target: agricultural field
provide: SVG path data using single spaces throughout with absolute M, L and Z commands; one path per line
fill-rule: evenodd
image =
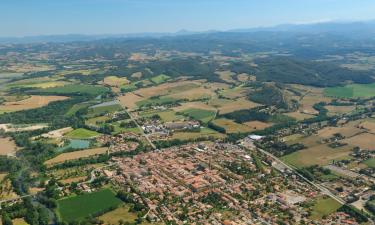
M 216 73 L 220 78 L 222 80 L 228 83 L 236 83 L 237 81 L 232 78 L 235 76 L 235 73 L 234 73 L 230 71 L 217 71 Z
M 212 121 L 214 124 L 223 128 L 226 130 L 226 133 L 242 133 L 252 131 L 252 128 L 248 126 L 240 124 L 228 119 L 217 119 Z
M 367 98 L 374 97 L 375 95 L 375 83 L 371 84 L 352 84 L 344 86 L 338 87 L 334 87 L 326 88 L 324 92 L 325 95 L 330 97 L 343 98 Z
M 80 84 L 74 84 L 70 85 L 67 85 L 60 87 L 49 88 L 36 90 L 36 92 L 47 94 L 51 94 L 68 95 L 77 94 L 98 95 L 102 94 L 108 91 L 109 89 L 105 87 L 101 86 L 88 85 Z
M 101 115 L 117 111 L 122 110 L 122 106 L 116 101 L 109 101 L 111 102 L 106 102 L 96 105 L 92 106 L 88 108 L 88 112 L 87 116 L 90 117 L 98 116 Z
M 360 147 L 361 149 L 374 150 L 375 150 L 374 139 L 375 141 L 375 134 L 365 133 L 364 133 L 345 139 L 343 142 L 348 144 L 352 146 Z
M 216 115 L 216 112 L 214 111 L 205 110 L 192 108 L 191 109 L 187 109 L 181 112 L 184 115 L 193 119 L 201 121 L 204 123 L 206 123 L 214 119 Z
M 1 105 L 0 106 L 0 113 L 9 112 L 19 111 L 38 108 L 45 106 L 52 102 L 65 100 L 69 98 L 68 97 L 60 96 L 45 96 L 33 95 L 28 98 L 20 101 L 10 102 L 6 102 Z
M 312 211 L 310 217 L 313 219 L 317 220 L 321 219 L 325 216 L 327 216 L 337 211 L 342 205 L 335 200 L 331 199 L 333 198 L 325 197 L 320 197 L 322 198 L 318 198 L 312 208 Z
M 176 81 L 178 82 L 165 83 L 155 86 L 144 88 L 139 89 L 133 92 L 136 94 L 143 97 L 148 98 L 155 96 L 171 95 L 172 94 L 179 93 L 191 90 L 192 89 L 200 87 L 202 83 L 198 81 Z
M 331 116 L 343 114 L 347 114 L 352 112 L 356 110 L 356 107 L 354 106 L 334 106 L 328 105 L 330 106 L 325 106 L 325 107 L 328 111 L 328 115 Z
M 304 120 L 306 119 L 310 119 L 316 117 L 313 115 L 304 113 L 297 111 L 295 112 L 286 113 L 283 115 L 286 115 L 295 119 L 298 121 Z
M 220 139 L 225 137 L 225 135 L 213 130 L 209 128 L 202 128 L 201 127 L 200 132 L 177 132 L 173 133 L 171 139 L 176 139 L 185 140 L 194 139 L 202 137 L 214 137 Z
M 93 131 L 82 128 L 78 128 L 80 129 L 76 129 L 66 134 L 65 137 L 75 139 L 88 139 L 96 137 L 100 135 L 98 132 Z
M 262 130 L 273 125 L 272 123 L 268 123 L 260 121 L 248 121 L 250 122 L 245 122 L 244 124 L 249 127 L 253 130 Z
M 133 110 L 137 108 L 137 104 L 136 103 L 140 101 L 144 100 L 144 98 L 140 96 L 133 93 L 127 93 L 123 95 L 118 97 L 118 99 L 120 102 L 120 103 L 122 106 L 131 110 Z
M 10 138 L 6 138 L 0 137 L 0 155 L 15 156 L 15 154 L 18 148 L 17 147 L 14 141 Z
M 117 224 L 119 220 L 123 220 L 125 222 L 134 223 L 137 218 L 137 214 L 132 212 L 129 212 L 129 206 L 123 205 L 116 209 L 107 213 L 97 218 L 102 221 L 106 224 Z
M 113 87 L 121 87 L 121 86 L 129 84 L 131 82 L 125 77 L 109 76 L 108 76 L 103 79 L 103 84 Z
M 345 146 L 336 148 L 332 148 L 325 144 L 321 144 L 298 151 L 282 157 L 282 160 L 289 164 L 298 168 L 306 167 L 316 165 L 324 166 L 329 164 L 334 160 L 339 160 L 346 159 L 350 158 L 349 154 L 353 151 L 351 146 Z
M 93 193 L 74 196 L 58 200 L 57 203 L 57 208 L 58 214 L 61 220 L 66 221 L 73 221 L 83 219 L 89 216 L 111 208 L 116 207 L 121 204 L 121 200 L 115 197 L 115 195 L 110 189 L 104 189 Z
M 66 116 L 71 116 L 78 112 L 80 110 L 90 106 L 91 104 L 92 106 L 92 103 L 86 102 L 85 103 L 81 103 L 73 105 L 72 108 L 70 108 L 66 114 Z
M 82 158 L 86 158 L 91 156 L 104 154 L 107 153 L 108 149 L 109 148 L 104 147 L 102 148 L 88 149 L 86 150 L 76 151 L 65 153 L 63 153 L 57 156 L 56 157 L 46 161 L 45 164 L 47 165 L 51 165 L 65 162 L 66 161 L 78 159 Z
M 164 74 L 160 74 L 160 75 L 153 77 L 150 79 L 153 83 L 158 84 L 160 84 L 165 82 L 169 80 L 170 78 L 170 77 Z

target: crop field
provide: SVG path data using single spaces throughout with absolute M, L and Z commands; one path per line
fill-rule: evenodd
M 153 83 L 158 84 L 164 83 L 165 82 L 170 79 L 170 77 L 164 74 L 160 74 L 160 75 L 153 77 L 150 79 Z
M 375 83 L 371 84 L 352 84 L 341 87 L 336 87 L 326 88 L 324 94 L 327 96 L 341 98 L 367 98 L 374 97 L 375 95 Z
M 224 96 L 226 98 L 235 99 L 243 97 L 248 93 L 248 90 L 242 87 L 234 87 L 236 88 L 227 89 L 220 91 L 220 95 Z
M 334 160 L 338 160 L 350 158 L 349 154 L 351 153 L 352 147 L 350 146 L 346 146 L 335 148 L 331 148 L 324 144 L 320 144 L 322 145 L 318 145 L 302 150 L 298 151 L 282 157 L 282 160 L 289 164 L 294 166 L 298 168 L 316 165 L 324 166 L 327 165 Z
M 73 115 L 80 110 L 90 106 L 92 104 L 87 102 L 85 103 L 81 103 L 73 105 L 72 108 L 70 108 L 66 114 L 67 116 L 71 116 Z
M 49 88 L 36 90 L 38 92 L 44 93 L 59 94 L 63 95 L 65 94 L 69 95 L 70 94 L 82 94 L 95 95 L 99 95 L 104 93 L 108 91 L 109 89 L 105 87 L 96 85 L 87 85 L 79 84 L 81 85 L 75 84 L 71 84 L 73 85 L 67 85 L 60 87 Z
M 227 119 L 217 119 L 213 121 L 211 121 L 215 124 L 225 129 L 227 133 L 242 133 L 251 131 L 253 129 L 248 126 L 234 122 L 234 121 Z
M 60 96 L 43 96 L 33 95 L 26 99 L 20 101 L 10 102 L 6 102 L 2 104 L 4 105 L 0 105 L 0 113 L 9 112 L 19 111 L 24 110 L 39 108 L 47 105 L 52 102 L 57 101 L 65 100 L 69 98 L 68 97 Z
M 215 111 L 211 111 L 207 110 L 198 109 L 190 108 L 192 109 L 187 109 L 181 112 L 183 113 L 183 114 L 196 120 L 203 121 L 201 122 L 206 123 L 210 121 L 215 118 L 216 113 Z
M 245 122 L 244 124 L 249 127 L 253 130 L 262 130 L 273 125 L 272 123 L 268 123 L 260 121 L 248 121 L 250 122 Z
M 201 101 L 196 101 L 192 102 L 187 102 L 181 103 L 181 105 L 174 108 L 173 109 L 178 112 L 179 112 L 192 108 L 204 110 L 214 111 L 216 109 L 212 106 L 208 105 L 208 104 Z
M 175 111 L 171 110 L 158 111 L 156 110 L 150 110 L 152 111 L 147 111 L 140 113 L 140 116 L 145 117 L 151 117 L 154 115 L 159 115 L 162 121 L 164 122 L 168 122 L 180 120 L 184 119 L 185 117 L 182 115 L 177 114 Z
M 244 98 L 239 98 L 235 100 L 221 100 L 221 103 L 219 103 L 216 105 L 218 110 L 219 110 L 219 114 L 224 114 L 236 111 L 238 110 L 256 108 L 254 107 L 260 106 L 260 104 L 250 101 Z M 209 103 L 211 104 L 215 104 L 215 101 L 213 101 Z
M 149 105 L 159 105 L 168 104 L 176 102 L 176 99 L 170 97 L 164 96 L 160 96 L 162 97 L 152 98 L 151 98 L 137 102 L 136 103 L 137 106 L 140 107 L 146 106 Z
M 95 107 L 93 106 L 88 109 L 88 113 L 87 116 L 90 117 L 100 115 L 117 111 L 122 110 L 122 109 L 121 105 L 117 104 L 108 105 L 104 106 L 99 106 Z
M 318 131 L 318 136 L 322 138 L 329 138 L 333 136 L 334 134 L 339 133 L 345 137 L 351 137 L 361 132 L 362 132 L 362 130 L 358 128 L 350 126 L 346 126 L 342 127 L 326 127 Z
M 343 142 L 348 144 L 352 146 L 360 147 L 361 149 L 374 150 L 375 150 L 374 139 L 375 141 L 375 135 L 373 134 L 367 133 L 363 133 L 343 140 Z
M 4 138 L 0 137 L 0 155 L 10 155 L 14 156 L 17 150 L 17 147 L 15 143 L 12 139 L 8 138 Z
M 330 116 L 343 114 L 347 114 L 354 111 L 357 108 L 354 106 L 325 106 L 325 107 L 328 111 L 328 115 Z
M 182 140 L 195 139 L 201 137 L 207 137 L 224 138 L 225 136 L 225 135 L 213 130 L 209 128 L 203 128 L 199 131 L 201 132 L 177 132 L 172 135 L 172 139 L 178 139 Z
M 79 128 L 79 129 L 74 130 L 66 134 L 65 137 L 75 139 L 88 139 L 93 138 L 99 135 L 101 135 L 100 134 L 94 131 L 88 130 L 83 128 Z
M 342 205 L 335 200 L 331 198 L 327 197 L 322 197 L 317 199 L 313 207 L 312 208 L 311 216 L 309 216 L 313 219 L 317 219 L 318 220 L 323 218 L 321 217 L 327 216 L 337 211 Z
M 123 95 L 119 97 L 118 96 L 118 101 L 119 99 L 121 105 L 124 107 L 129 109 L 132 110 L 137 108 L 137 104 L 136 103 L 140 101 L 144 100 L 144 98 L 140 96 L 133 93 L 127 93 Z
M 104 78 L 103 83 L 103 84 L 114 87 L 120 87 L 120 86 L 129 84 L 131 82 L 125 77 L 109 76 L 108 76 Z
M 58 214 L 63 221 L 71 221 L 83 219 L 89 216 L 104 210 L 114 207 L 116 207 L 121 204 L 121 200 L 115 197 L 115 194 L 111 190 L 107 189 L 102 190 L 97 192 L 75 196 L 62 199 L 58 200 L 57 203 Z
M 85 121 L 85 124 L 88 125 L 96 126 L 100 124 L 103 124 L 106 120 L 110 119 L 109 117 L 105 116 L 97 116 L 99 117 L 94 117 L 89 119 Z
M 304 113 L 297 111 L 295 112 L 286 113 L 283 115 L 286 115 L 290 117 L 294 118 L 299 121 L 312 118 L 316 116 L 313 115 Z
M 217 71 L 216 74 L 219 75 L 220 79 L 226 82 L 231 83 L 236 83 L 237 81 L 233 79 L 233 76 L 236 74 L 230 71 Z
M 47 165 L 51 165 L 65 162 L 66 161 L 73 160 L 81 158 L 85 158 L 96 155 L 104 154 L 107 152 L 108 148 L 104 147 L 102 148 L 89 149 L 85 150 L 77 151 L 65 153 L 63 153 L 57 156 L 56 157 L 46 161 L 45 164 Z
M 135 213 L 129 212 L 129 206 L 123 205 L 116 209 L 107 213 L 97 218 L 100 220 L 104 222 L 104 224 L 117 224 L 119 220 L 123 220 L 125 222 L 134 223 L 137 218 L 137 214 Z
M 45 77 L 41 77 L 43 78 L 38 78 L 26 79 L 17 81 L 7 84 L 7 88 L 20 87 L 41 88 L 48 88 L 62 86 L 69 84 L 69 82 L 59 80 L 55 78 Z
M 198 100 L 201 99 L 205 99 L 210 98 L 216 94 L 211 90 L 211 89 L 203 87 L 199 87 L 197 88 L 193 88 L 189 90 L 176 93 L 168 95 L 165 96 L 168 97 L 176 99 L 186 99 L 190 101 Z
M 364 129 L 369 132 L 371 133 L 375 133 L 375 120 L 373 119 L 368 119 L 370 120 L 366 120 L 362 122 L 358 125 L 359 128 Z
M 149 87 L 147 88 L 142 88 L 133 92 L 136 94 L 143 97 L 148 98 L 153 96 L 157 96 L 168 95 L 185 91 L 187 91 L 194 88 L 198 88 L 201 84 L 200 82 L 196 81 L 177 81 L 179 82 L 165 83 L 161 84 L 161 85 Z

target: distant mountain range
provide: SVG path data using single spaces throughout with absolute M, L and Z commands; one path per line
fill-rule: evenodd
M 202 32 L 198 32 L 183 30 L 173 33 L 143 33 L 121 34 L 86 35 L 80 34 L 52 35 L 29 36 L 21 37 L 0 37 L 0 43 L 4 44 L 13 43 L 32 43 L 55 42 L 91 41 L 114 38 L 151 38 L 174 37 L 204 34 L 227 33 L 245 33 L 268 32 L 279 32 L 302 33 L 314 33 L 312 34 L 327 33 L 341 35 L 349 35 L 353 38 L 375 38 L 375 19 L 374 21 L 352 22 L 330 22 L 306 24 L 286 24 L 269 27 L 261 27 L 245 29 L 235 29 L 224 31 L 211 30 Z

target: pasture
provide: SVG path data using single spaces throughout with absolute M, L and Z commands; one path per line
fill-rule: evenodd
M 375 135 L 373 134 L 367 133 L 363 133 L 346 139 L 343 142 L 348 144 L 352 146 L 360 147 L 361 149 L 374 150 L 375 150 L 374 139 L 375 141 Z
M 373 84 L 352 84 L 344 86 L 338 87 L 334 87 L 326 88 L 324 92 L 325 95 L 330 97 L 343 98 L 367 98 L 374 97 L 375 95 L 375 83 L 371 83 Z
M 343 114 L 347 114 L 352 112 L 356 110 L 356 107 L 354 106 L 334 106 L 328 105 L 330 106 L 325 106 L 325 107 L 328 111 L 328 115 L 331 116 Z
M 187 109 L 183 111 L 182 110 L 182 114 L 196 120 L 203 121 L 201 122 L 206 123 L 208 122 L 215 118 L 216 112 L 214 111 L 206 110 L 191 108 L 192 109 Z
M 103 79 L 103 84 L 114 87 L 120 87 L 120 86 L 129 84 L 131 82 L 125 77 L 109 76 L 108 76 Z
M 286 115 L 295 119 L 299 121 L 312 118 L 315 117 L 314 115 L 303 113 L 299 111 L 297 111 L 295 112 L 286 113 L 283 115 Z
M 97 218 L 105 223 L 103 224 L 117 224 L 119 220 L 123 220 L 125 222 L 134 223 L 137 218 L 137 214 L 132 212 L 129 212 L 129 206 L 123 205 L 114 210 L 104 214 L 101 216 Z
M 10 138 L 6 138 L 0 137 L 0 155 L 14 156 L 17 150 L 17 147 L 14 141 Z
M 174 139 L 186 140 L 199 138 L 200 137 L 208 137 L 223 138 L 225 137 L 225 135 L 213 130 L 209 128 L 202 128 L 201 127 L 200 132 L 175 132 L 172 136 L 171 138 Z
M 83 219 L 89 216 L 111 208 L 116 207 L 121 204 L 121 199 L 120 201 L 110 189 L 104 189 L 99 191 L 92 193 L 75 196 L 62 199 L 57 201 L 57 210 L 59 217 L 62 221 L 68 221 L 66 222 L 73 221 Z
M 28 98 L 24 99 L 20 101 L 10 102 L 6 102 L 2 104 L 4 105 L 0 105 L 0 113 L 9 112 L 19 111 L 38 108 L 45 106 L 52 102 L 65 100 L 69 98 L 68 97 L 60 96 L 45 96 L 33 95 Z
M 66 134 L 65 137 L 75 139 L 88 139 L 96 137 L 100 134 L 94 131 L 89 130 L 82 128 L 78 128 Z
M 215 119 L 217 120 L 211 121 L 218 126 L 219 126 L 225 129 L 227 133 L 242 133 L 251 131 L 252 129 L 248 126 L 234 122 L 234 121 L 227 119 Z
M 156 84 L 160 84 L 165 82 L 170 79 L 170 77 L 164 74 L 160 74 L 160 75 L 150 78 L 151 81 Z
M 131 110 L 133 110 L 137 108 L 137 104 L 136 103 L 140 101 L 144 100 L 144 98 L 140 96 L 133 93 L 127 93 L 123 95 L 118 97 L 118 99 L 120 102 L 120 103 L 122 106 Z
M 103 148 L 87 149 L 88 150 L 75 151 L 71 152 L 63 153 L 45 162 L 46 165 L 51 165 L 65 162 L 66 161 L 73 160 L 81 158 L 86 158 L 91 156 L 104 154 L 107 152 L 108 148 L 104 147 Z
M 335 200 L 331 198 L 327 197 L 321 197 L 317 199 L 316 199 L 315 203 L 312 208 L 312 211 L 310 217 L 311 219 L 315 219 L 318 220 L 323 218 L 321 217 L 327 216 L 337 211 L 342 205 Z
M 268 123 L 260 121 L 248 121 L 250 122 L 245 122 L 244 124 L 249 127 L 253 130 L 262 130 L 273 125 L 272 123 Z

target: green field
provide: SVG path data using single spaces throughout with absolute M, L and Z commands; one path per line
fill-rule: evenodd
M 115 197 L 115 194 L 111 190 L 107 189 L 103 189 L 103 190 L 93 193 L 76 196 L 62 199 L 58 200 L 57 205 L 57 211 L 59 216 L 62 221 L 73 221 L 83 219 L 89 216 L 111 208 L 116 207 L 121 204 L 121 200 Z
M 95 137 L 99 135 L 100 134 L 94 131 L 88 130 L 83 128 L 79 128 L 79 129 L 74 130 L 65 135 L 65 137 L 71 138 L 74 139 L 87 139 Z
M 70 116 L 74 115 L 75 113 L 84 108 L 88 107 L 93 103 L 89 103 L 88 102 L 84 103 L 81 103 L 73 105 L 68 111 L 65 115 Z
M 117 105 L 100 106 L 102 107 L 89 108 L 87 117 L 88 116 L 91 117 L 99 115 L 102 115 L 108 113 L 117 111 L 122 110 L 122 107 L 120 105 L 116 104 Z
M 333 213 L 339 209 L 342 205 L 333 199 L 328 197 L 324 198 L 318 198 L 312 208 L 311 216 L 309 216 L 313 219 L 320 219 L 324 216 L 331 215 L 329 214 Z
M 58 94 L 64 95 L 65 93 L 66 95 L 73 94 L 80 94 L 95 95 L 99 95 L 104 93 L 108 91 L 109 89 L 105 87 L 101 86 L 87 85 L 82 85 L 84 84 L 79 85 L 73 84 L 75 85 L 68 85 L 60 87 L 41 89 L 36 90 L 35 92 L 39 93 Z
M 216 113 L 214 111 L 199 109 L 190 108 L 192 109 L 189 109 L 182 111 L 183 114 L 192 118 L 196 120 L 203 121 L 201 122 L 206 123 L 214 119 Z
M 348 85 L 341 87 L 334 87 L 326 88 L 323 93 L 327 96 L 331 97 L 346 98 L 365 98 L 374 97 L 375 95 L 375 83 L 371 84 L 354 84 Z
M 157 76 L 151 78 L 151 81 L 156 84 L 160 84 L 165 82 L 170 79 L 170 77 L 164 74 L 161 74 Z
M 151 98 L 137 102 L 136 105 L 139 107 L 141 107 L 149 105 L 163 105 L 172 103 L 176 102 L 176 99 L 169 97 L 162 97 L 158 98 Z
M 375 168 L 375 158 L 371 158 L 367 160 L 363 162 L 363 163 L 369 167 L 374 168 Z

